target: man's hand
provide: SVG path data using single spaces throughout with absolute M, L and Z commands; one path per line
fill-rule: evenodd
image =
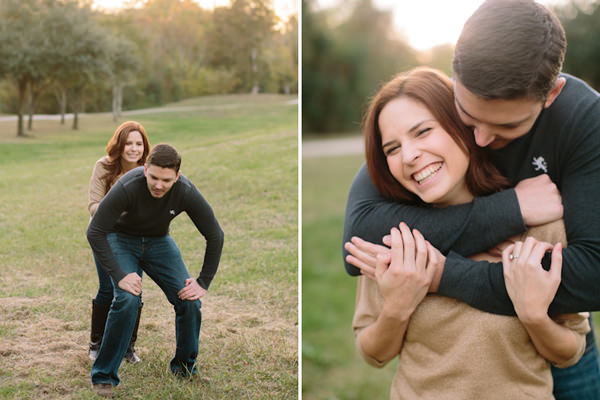
M 521 212 L 525 225 L 530 226 L 535 226 L 540 225 L 560 219 L 563 215 L 563 210 L 562 199 L 557 187 L 550 179 L 546 173 L 538 176 L 520 181 L 515 188 Z
M 372 279 L 375 279 L 375 274 L 377 258 L 378 253 L 385 256 L 390 254 L 390 249 L 384 246 L 375 244 L 356 237 L 352 237 L 351 242 L 346 242 L 344 248 L 351 254 L 346 257 L 346 262 L 360 269 L 361 273 L 362 274 Z
M 133 272 L 128 274 L 118 282 L 118 286 L 122 289 L 136 296 L 140 295 L 142 291 L 142 279 L 137 273 Z
M 538 241 L 529 236 L 524 243 L 519 241 L 505 249 L 503 253 L 503 268 L 506 288 L 515 308 L 517 315 L 523 323 L 534 322 L 546 317 L 548 308 L 554 297 L 561 281 L 562 259 L 562 245 L 559 243 L 554 246 L 548 243 Z M 544 270 L 540 262 L 547 250 L 552 250 L 551 267 L 549 271 Z
M 178 297 L 182 300 L 196 300 L 202 298 L 206 294 L 207 290 L 203 288 L 198 284 L 196 280 L 192 278 L 188 278 L 185 282 L 185 287 L 178 292 Z

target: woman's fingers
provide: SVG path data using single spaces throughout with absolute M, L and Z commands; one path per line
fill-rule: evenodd
M 401 233 L 396 227 L 392 228 L 390 233 L 391 235 L 391 251 L 392 267 L 401 267 L 404 262 L 404 251 L 403 247 L 404 247 Z
M 541 262 L 546 252 L 552 249 L 552 245 L 546 242 L 537 242 L 534 238 L 535 243 L 528 258 L 528 265 L 535 266 L 541 266 Z
M 551 265 L 550 272 L 551 276 L 555 279 L 561 280 L 562 266 L 562 244 L 559 242 L 553 247 L 551 261 Z
M 504 249 L 502 253 L 502 258 L 503 266 L 505 273 L 509 271 L 510 270 L 513 259 L 511 259 L 511 256 L 515 254 L 515 249 L 516 245 L 515 244 L 511 244 Z
M 379 281 L 381 280 L 383 275 L 388 268 L 390 263 L 390 256 L 385 254 L 379 254 L 376 258 L 376 265 L 374 273 L 376 280 Z
M 417 229 L 413 229 L 412 233 L 414 238 L 416 255 L 415 260 L 415 266 L 418 271 L 425 271 L 427 266 L 428 258 L 428 251 L 426 242 L 424 238 L 421 233 Z
M 402 237 L 404 252 L 404 263 L 405 267 L 414 267 L 415 263 L 415 241 L 411 232 L 407 225 L 403 221 L 399 226 Z

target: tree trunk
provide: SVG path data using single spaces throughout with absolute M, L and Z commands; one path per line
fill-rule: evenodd
M 123 83 L 114 83 L 112 90 L 113 94 L 112 99 L 112 107 L 113 121 L 116 123 L 121 116 L 122 110 L 122 97 Z
M 28 97 L 28 124 L 27 128 L 30 132 L 32 129 L 33 118 L 34 110 L 35 97 L 34 90 L 34 85 L 32 81 L 29 86 Z
M 119 83 L 118 87 L 118 91 L 117 110 L 117 114 L 119 118 L 122 116 L 122 101 L 123 85 L 124 87 L 123 83 Z
M 25 96 L 27 87 L 27 79 L 22 79 L 18 81 L 18 90 L 19 92 L 17 109 L 18 107 L 18 120 L 17 133 L 17 137 L 22 137 L 26 136 L 24 132 L 23 121 L 23 108 L 25 100 Z
M 253 85 L 251 92 L 253 94 L 258 94 L 259 92 L 259 86 L 257 76 L 258 69 L 256 60 L 257 56 L 257 51 L 254 47 L 251 51 L 252 67 L 252 73 L 254 82 Z
M 83 103 L 82 94 L 82 90 L 76 88 L 73 92 L 73 96 L 74 98 L 72 104 L 73 118 L 73 122 L 72 129 L 74 130 L 78 130 L 79 126 L 78 122 L 79 116 L 79 114 L 82 108 Z
M 61 85 L 57 86 L 54 86 L 54 90 L 53 91 L 59 105 L 59 110 L 61 117 L 61 122 L 60 120 L 61 125 L 65 125 L 65 117 L 67 106 L 67 92 L 65 88 Z
M 113 122 L 117 122 L 118 118 L 117 111 L 117 86 L 115 83 L 112 88 L 112 110 Z
M 60 91 L 60 97 L 59 101 L 61 117 L 61 125 L 65 125 L 65 117 L 67 105 L 67 92 L 65 88 L 61 86 Z

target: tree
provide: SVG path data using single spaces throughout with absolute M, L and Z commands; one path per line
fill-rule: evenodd
M 84 91 L 87 85 L 107 79 L 110 75 L 109 53 L 112 49 L 109 32 L 100 26 L 88 6 L 79 6 L 76 0 L 62 2 L 60 6 L 55 7 L 52 21 L 55 27 L 47 32 L 51 42 L 51 69 L 52 77 L 60 94 L 59 98 L 64 102 L 61 106 L 61 113 L 65 108 L 68 101 L 74 115 L 72 129 L 78 129 L 78 117 L 83 108 L 85 95 Z
M 375 93 L 379 85 L 397 73 L 417 65 L 416 53 L 404 40 L 393 35 L 390 12 L 377 10 L 370 0 L 359 0 L 354 2 L 354 6 L 348 17 L 334 25 L 331 16 L 339 10 L 312 12 L 308 2 L 303 2 L 303 55 L 302 59 L 303 83 L 302 109 L 303 126 L 307 131 L 319 133 L 358 129 L 370 95 Z
M 114 36 L 108 39 L 112 44 L 108 47 L 109 53 L 108 57 L 110 65 L 110 82 L 112 90 L 112 105 L 113 121 L 116 122 L 121 115 L 122 109 L 123 89 L 125 85 L 135 79 L 135 74 L 139 71 L 141 64 L 136 45 L 126 38 Z
M 14 82 L 18 91 L 17 111 L 18 115 L 17 136 L 25 136 L 23 124 L 23 116 L 27 87 L 43 79 L 47 71 L 48 65 L 47 43 L 44 31 L 38 21 L 43 21 L 48 9 L 52 4 L 51 0 L 3 0 L 0 4 L 0 42 L 0 72 Z
M 265 52 L 265 46 L 269 39 L 274 33 L 274 27 L 277 22 L 277 18 L 274 12 L 267 4 L 266 0 L 233 0 L 230 7 L 219 7 L 214 10 L 212 26 L 207 35 L 207 53 L 210 66 L 216 68 L 226 66 L 231 66 L 242 85 L 239 89 L 257 94 L 260 89 L 261 74 L 266 65 Z
M 564 65 L 564 70 L 584 80 L 599 91 L 600 89 L 600 70 L 597 68 L 600 63 L 600 41 L 597 40 L 600 34 L 600 3 L 598 0 L 580 4 L 581 2 L 573 1 L 556 10 L 565 30 L 568 45 Z

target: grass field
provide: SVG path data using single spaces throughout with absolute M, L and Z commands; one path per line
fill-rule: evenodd
M 381 370 L 369 366 L 358 356 L 355 350 L 351 324 L 354 308 L 356 280 L 345 273 L 341 257 L 344 213 L 347 193 L 354 175 L 362 164 L 363 155 L 334 157 L 306 158 L 302 160 L 302 388 L 304 400 L 329 399 L 352 400 L 389 398 L 389 390 L 397 365 L 395 360 Z M 594 313 L 597 340 L 600 329 L 600 313 Z
M 203 323 L 200 336 L 199 362 L 200 378 L 181 382 L 166 371 L 174 350 L 174 311 L 156 284 L 144 277 L 144 306 L 136 349 L 143 361 L 135 365 L 123 364 L 120 370 L 121 384 L 117 387 L 118 399 L 289 399 L 298 397 L 298 296 L 297 289 L 298 267 L 298 208 L 297 106 L 292 96 L 216 96 L 190 100 L 149 112 L 129 113 L 120 122 L 131 118 L 144 124 L 151 143 L 168 142 L 182 152 L 182 173 L 192 180 L 211 204 L 225 233 L 225 245 L 219 270 L 203 303 Z M 35 121 L 31 138 L 15 139 L 16 122 L 0 122 L 0 399 L 87 399 L 93 397 L 89 377 L 91 363 L 87 356 L 91 302 L 97 288 L 97 277 L 85 232 L 89 219 L 86 206 L 89 180 L 94 162 L 104 154 L 104 147 L 117 126 L 107 114 L 82 116 L 78 132 L 55 121 Z M 204 253 L 204 239 L 184 214 L 172 222 L 171 233 L 180 248 L 192 276 L 199 274 Z

